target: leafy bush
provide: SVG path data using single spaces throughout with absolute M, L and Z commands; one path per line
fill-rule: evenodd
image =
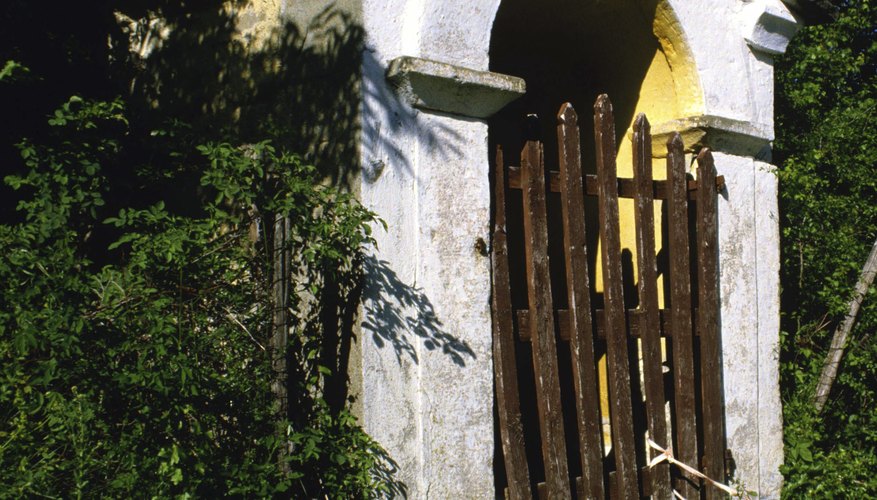
M 190 197 L 174 210 L 161 200 L 135 207 L 130 175 L 112 171 L 126 168 L 128 119 L 123 102 L 72 98 L 50 116 L 50 134 L 17 145 L 26 170 L 4 180 L 17 191 L 19 219 L 0 225 L 0 431 L 0 497 L 214 497 L 219 496 L 370 497 L 391 491 L 391 465 L 344 407 L 326 399 L 327 379 L 342 376 L 326 365 L 326 339 L 341 334 L 323 321 L 327 309 L 353 307 L 345 301 L 355 291 L 360 249 L 371 242 L 368 226 L 375 218 L 349 197 L 317 183 L 313 167 L 265 142 L 243 146 L 220 143 L 202 145 L 195 151 L 173 151 L 167 156 L 201 177 L 198 185 L 175 186 Z M 293 287 L 284 306 L 291 314 L 287 415 L 280 414 L 272 385 L 271 353 L 273 256 L 279 250 L 287 251 L 294 266 Z M 171 189 L 182 177 L 155 168 L 138 177 L 140 189 Z M 289 236 L 283 249 L 273 248 L 272 222 L 277 213 L 289 218 Z M 17 72 L 6 65 L 0 83 Z M 170 130 L 153 133 L 158 140 Z
M 809 401 L 796 401 L 789 404 L 786 410 L 789 417 L 786 422 L 786 462 L 782 469 L 787 478 L 783 491 L 784 498 L 871 498 L 877 489 L 877 479 L 872 472 L 877 469 L 877 455 L 872 448 L 861 447 L 854 441 L 829 442 L 832 436 L 822 430 L 822 422 L 820 417 L 816 415 Z M 855 424 L 858 418 L 853 414 L 851 423 Z
M 785 406 L 786 497 L 817 496 L 859 498 L 877 496 L 877 482 L 866 474 L 877 465 L 877 349 L 872 335 L 877 327 L 877 296 L 872 289 L 866 297 L 830 399 L 823 413 L 816 416 L 809 406 L 833 330 L 846 312 L 858 276 L 877 233 L 877 178 L 874 174 L 877 158 L 877 52 L 877 11 L 870 0 L 836 1 L 836 17 L 827 23 L 804 27 L 777 64 L 777 162 L 779 169 L 782 236 L 783 329 L 781 361 L 781 384 Z

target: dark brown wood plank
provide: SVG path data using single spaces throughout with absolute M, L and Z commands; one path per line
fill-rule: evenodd
M 492 251 L 493 288 L 492 292 L 493 334 L 493 350 L 495 385 L 503 455 L 508 485 L 507 496 L 510 500 L 531 499 L 529 472 L 526 456 L 520 408 L 510 287 L 506 222 L 506 184 L 502 149 L 497 147 L 494 190 L 495 212 Z
M 603 483 L 601 419 L 599 412 L 599 392 L 594 351 L 589 284 L 585 221 L 585 212 L 579 131 L 576 113 L 571 104 L 565 103 L 561 107 L 557 117 L 558 122 L 557 131 L 559 151 L 560 182 L 565 260 L 569 307 L 568 326 L 577 416 L 579 448 L 582 472 L 580 497 L 591 498 L 601 498 L 605 496 Z
M 615 471 L 611 471 L 608 475 L 609 496 L 607 497 L 611 500 L 619 500 L 618 488 L 617 475 Z
M 548 497 L 554 499 L 571 498 L 560 394 L 554 319 L 551 293 L 548 248 L 546 192 L 543 150 L 541 143 L 531 137 L 526 143 L 521 154 L 521 178 L 523 189 L 523 212 L 528 296 L 530 315 L 530 328 L 538 408 L 542 441 L 542 453 L 545 466 L 545 479 Z
M 548 496 L 546 482 L 539 482 L 537 485 L 537 496 L 538 500 L 551 500 Z
M 639 114 L 634 121 L 633 140 L 634 177 L 637 189 L 634 212 L 636 237 L 639 304 L 640 314 L 638 318 L 643 359 L 642 365 L 649 436 L 663 448 L 668 448 L 664 390 L 659 307 L 658 300 L 654 210 L 652 178 L 652 149 L 649 123 L 644 114 Z M 669 464 L 665 461 L 654 466 L 649 475 L 650 484 L 646 487 L 655 499 L 670 499 L 672 495 L 670 485 Z M 653 449 L 648 455 L 656 455 Z
M 677 132 L 668 140 L 667 175 L 669 187 L 667 206 L 669 238 L 667 244 L 669 254 L 670 320 L 672 327 L 672 357 L 674 391 L 675 433 L 675 452 L 679 461 L 698 468 L 694 364 L 694 348 L 692 332 L 692 312 L 688 216 L 687 176 L 682 139 Z M 685 498 L 696 498 L 700 496 L 694 485 L 699 480 L 688 476 L 688 480 L 681 478 L 675 482 L 675 487 Z
M 721 373 L 721 357 L 719 331 L 717 196 L 715 189 L 716 170 L 711 152 L 706 147 L 698 156 L 698 181 L 705 189 L 698 189 L 697 206 L 698 261 L 698 296 L 699 312 L 697 318 L 697 326 L 700 333 L 701 375 L 702 384 L 704 455 L 703 472 L 712 479 L 721 482 L 725 482 L 724 462 L 723 388 Z M 724 498 L 724 493 L 714 487 L 706 486 L 707 498 Z
M 634 198 L 636 191 L 635 181 L 631 179 L 618 179 L 618 192 L 620 198 Z M 668 198 L 667 181 L 653 180 L 652 185 L 653 198 L 657 200 L 664 200 Z M 596 196 L 598 192 L 598 181 L 596 175 L 584 175 L 585 195 Z M 509 189 L 521 189 L 520 168 L 512 166 L 508 168 Z M 548 178 L 549 192 L 559 193 L 561 189 L 560 173 L 556 171 L 549 171 Z M 697 180 L 688 180 L 688 199 L 692 201 L 696 200 Z M 720 192 L 724 187 L 725 180 L 723 176 L 717 176 L 716 181 L 717 188 Z
M 628 342 L 623 293 L 616 162 L 615 127 L 611 102 L 604 93 L 598 97 L 594 107 L 594 116 L 597 168 L 599 183 L 599 214 L 607 340 L 608 375 L 613 449 L 616 460 L 616 478 L 619 495 L 623 498 L 636 498 L 640 496 L 636 463 L 635 438 L 633 430 L 628 351 Z

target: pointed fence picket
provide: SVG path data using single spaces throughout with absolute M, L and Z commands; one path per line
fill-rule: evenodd
M 724 180 L 716 175 L 711 153 L 704 148 L 698 156 L 698 180 L 687 179 L 682 142 L 677 133 L 668 142 L 667 181 L 652 179 L 652 147 L 648 121 L 642 114 L 635 119 L 633 137 L 633 179 L 617 179 L 614 115 L 609 97 L 602 95 L 594 106 L 597 175 L 583 174 L 578 118 L 571 104 L 563 104 L 558 115 L 558 171 L 546 171 L 543 145 L 531 120 L 519 167 L 505 165 L 501 147 L 496 153 L 494 195 L 493 270 L 494 360 L 498 418 L 507 498 L 672 498 L 674 490 L 686 498 L 719 497 L 719 490 L 656 455 L 657 448 L 645 445 L 647 437 L 661 449 L 675 450 L 674 457 L 722 483 L 725 478 L 725 446 L 718 311 L 717 196 Z M 527 308 L 513 308 L 509 262 L 509 189 L 521 190 Z M 560 194 L 567 309 L 554 308 L 551 281 L 547 200 L 554 192 Z M 626 302 L 620 234 L 619 198 L 633 198 L 637 262 L 636 300 Z M 591 286 L 587 240 L 587 197 L 596 197 L 603 283 L 602 309 L 594 308 L 596 294 Z M 659 309 L 654 202 L 662 199 L 667 216 L 666 231 L 665 309 Z M 601 352 L 606 354 L 612 453 L 604 452 L 597 362 Z M 522 414 L 525 405 L 536 405 L 540 450 L 527 450 Z M 569 343 L 570 380 L 560 380 L 559 343 Z M 524 344 L 529 344 L 534 381 L 521 380 L 527 370 L 518 370 Z M 525 401 L 521 389 L 525 384 L 534 387 L 535 401 Z M 573 401 L 564 400 L 564 384 L 570 387 Z M 567 454 L 570 441 L 578 453 Z M 693 234 L 696 252 L 690 251 Z M 565 421 L 564 413 L 575 414 Z

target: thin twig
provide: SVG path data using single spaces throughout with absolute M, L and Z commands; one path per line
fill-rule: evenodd
M 267 350 L 261 343 L 260 344 L 243 323 L 239 321 L 235 315 L 225 306 L 225 310 L 227 314 L 226 317 L 231 320 L 243 329 L 255 344 L 263 351 Z

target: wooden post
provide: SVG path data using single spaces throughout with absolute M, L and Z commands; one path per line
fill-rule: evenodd
M 576 113 L 571 104 L 567 103 L 560 107 L 557 130 L 559 150 L 560 181 L 565 257 L 565 266 L 569 301 L 568 326 L 579 435 L 578 439 L 582 472 L 582 491 L 577 492 L 579 498 L 604 498 L 602 455 L 602 442 L 599 407 L 599 394 L 593 341 L 594 329 L 592 325 L 586 241 L 584 193 L 579 132 Z
M 636 448 L 634 440 L 628 354 L 628 342 L 622 281 L 621 254 L 619 228 L 618 189 L 616 166 L 615 126 L 611 102 L 604 93 L 598 97 L 594 107 L 597 172 L 599 183 L 599 214 L 604 293 L 609 386 L 611 407 L 610 412 L 613 448 L 615 454 L 617 491 L 620 498 L 640 498 L 636 461 Z
M 676 132 L 667 142 L 668 154 L 667 158 L 668 206 L 669 241 L 670 307 L 672 334 L 671 341 L 674 391 L 675 431 L 676 441 L 675 448 L 678 460 L 695 467 L 699 465 L 697 438 L 694 363 L 694 350 L 692 328 L 691 267 L 690 260 L 688 200 L 688 184 L 682 139 Z M 693 476 L 681 477 L 675 483 L 675 489 L 687 498 L 700 497 L 696 485 L 700 481 Z
M 523 192 L 525 245 L 530 323 L 530 331 L 533 347 L 533 358 L 542 440 L 542 451 L 545 468 L 545 479 L 548 498 L 555 499 L 571 498 L 560 394 L 553 305 L 551 295 L 548 246 L 546 190 L 542 143 L 531 137 L 526 143 L 521 154 L 521 181 Z M 537 117 L 530 116 L 531 128 Z
M 698 326 L 701 348 L 701 372 L 703 411 L 704 461 L 702 468 L 704 473 L 713 480 L 720 482 L 725 481 L 724 452 L 723 384 L 721 374 L 721 350 L 719 334 L 718 253 L 716 170 L 711 153 L 706 147 L 698 156 L 697 226 L 698 236 Z M 707 487 L 707 498 L 723 498 L 724 493 L 713 487 Z
M 531 498 L 529 472 L 526 456 L 520 410 L 520 405 L 512 314 L 508 257 L 506 223 L 505 172 L 502 149 L 498 146 L 495 169 L 495 215 L 492 248 L 493 288 L 492 292 L 493 334 L 493 344 L 495 387 L 504 461 L 508 483 L 507 496 L 510 500 L 522 500 Z
M 667 448 L 667 436 L 665 402 L 663 378 L 660 322 L 657 283 L 657 271 L 655 247 L 655 231 L 652 174 L 652 149 L 649 123 L 644 114 L 639 114 L 634 122 L 633 145 L 634 176 L 636 184 L 635 211 L 639 302 L 639 330 L 643 355 L 643 374 L 649 435 L 660 447 Z M 652 497 L 658 499 L 668 499 L 672 496 L 669 478 L 669 464 L 665 461 L 652 467 L 649 475 Z
M 288 331 L 289 327 L 287 315 L 290 265 L 290 253 L 288 247 L 288 234 L 290 227 L 289 218 L 282 214 L 275 214 L 273 222 L 272 269 L 272 302 L 273 312 L 272 317 L 271 348 L 273 379 L 271 388 L 274 395 L 277 414 L 278 427 L 277 432 L 279 441 L 284 442 L 287 438 L 286 428 L 282 425 L 289 417 L 288 392 Z M 278 461 L 281 471 L 285 474 L 289 473 L 287 459 L 288 449 L 285 445 L 278 448 Z

